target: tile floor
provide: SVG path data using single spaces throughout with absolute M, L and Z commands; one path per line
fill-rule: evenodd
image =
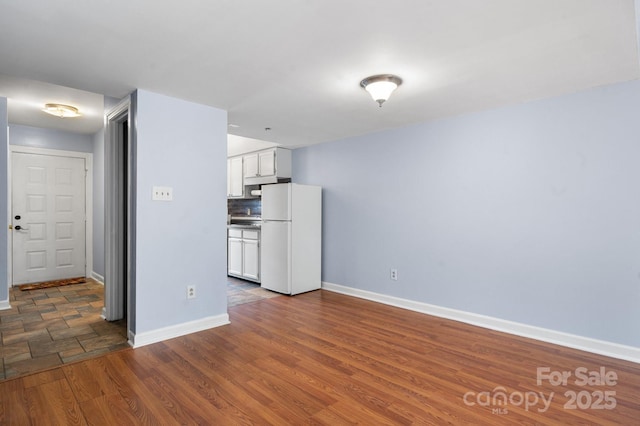
M 89 278 L 86 283 L 38 290 L 22 291 L 17 288 L 10 289 L 10 299 L 11 309 L 0 311 L 0 356 L 2 360 L 0 372 L 0 380 L 15 377 L 67 363 L 130 347 L 126 337 L 126 321 L 108 322 L 100 317 L 103 305 L 104 286 Z
M 22 291 L 15 287 L 10 290 L 11 309 L 0 311 L 0 357 L 2 361 L 0 367 L 0 380 L 16 377 L 75 361 L 97 356 L 113 351 L 129 348 L 126 337 L 126 321 L 108 322 L 100 317 L 103 305 L 104 287 L 94 280 L 88 279 L 86 284 L 79 284 L 38 290 Z M 227 284 L 228 307 L 280 296 L 281 294 L 262 289 L 259 284 L 228 277 Z
M 264 299 L 282 296 L 281 294 L 261 288 L 259 284 L 231 277 L 227 277 L 227 291 L 228 307 L 230 307 L 246 303 L 250 303 Z

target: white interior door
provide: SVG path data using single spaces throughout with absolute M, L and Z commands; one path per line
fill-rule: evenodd
M 85 200 L 86 170 L 85 159 L 59 156 L 12 152 L 12 204 L 11 215 L 13 229 L 12 233 L 13 285 L 85 276 L 86 251 L 85 244 L 86 223 Z

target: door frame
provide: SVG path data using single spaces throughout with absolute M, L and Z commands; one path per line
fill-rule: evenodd
M 127 330 L 130 340 L 135 327 L 135 180 L 136 156 L 135 141 L 135 93 L 124 99 L 105 115 L 105 304 L 103 310 L 103 317 L 110 321 L 122 319 L 126 310 Z M 127 194 L 123 194 L 122 190 L 124 182 L 121 182 L 124 170 L 128 171 Z M 125 120 L 127 124 L 127 142 L 125 147 L 120 131 Z M 123 259 L 119 249 L 125 243 L 127 251 L 127 258 Z M 122 210 L 122 196 L 127 196 L 127 213 Z M 123 162 L 123 149 L 126 149 L 127 163 Z
M 93 154 L 85 152 L 61 150 L 17 145 L 9 145 L 8 178 L 8 199 L 9 221 L 12 222 L 12 165 L 12 158 L 13 153 L 20 153 L 61 157 L 80 158 L 85 160 L 85 168 L 86 172 L 85 181 L 85 277 L 93 277 Z M 9 232 L 9 239 L 8 262 L 8 272 L 9 278 L 8 285 L 10 289 L 13 285 L 13 233 Z

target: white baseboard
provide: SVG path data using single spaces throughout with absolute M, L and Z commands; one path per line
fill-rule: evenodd
M 94 271 L 92 271 L 91 274 L 91 278 L 92 278 L 97 281 L 101 284 L 104 285 L 105 279 L 102 275 L 99 274 Z
M 571 334 L 482 315 L 400 298 L 326 282 L 322 282 L 322 288 L 326 290 L 347 295 L 377 302 L 426 314 L 457 321 L 481 327 L 568 347 L 633 362 L 640 363 L 640 348 L 590 338 Z
M 11 309 L 11 306 L 9 300 L 7 299 L 8 300 L 4 300 L 0 301 L 0 310 L 4 310 Z
M 202 319 L 188 322 L 163 328 L 137 334 L 129 333 L 129 343 L 132 347 L 137 348 L 154 343 L 212 328 L 228 324 L 230 323 L 228 314 L 221 314 L 221 315 L 209 317 Z

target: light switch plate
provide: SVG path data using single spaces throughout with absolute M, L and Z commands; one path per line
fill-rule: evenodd
M 152 200 L 159 201 L 172 201 L 173 197 L 173 187 L 168 187 L 154 186 L 152 194 Z

